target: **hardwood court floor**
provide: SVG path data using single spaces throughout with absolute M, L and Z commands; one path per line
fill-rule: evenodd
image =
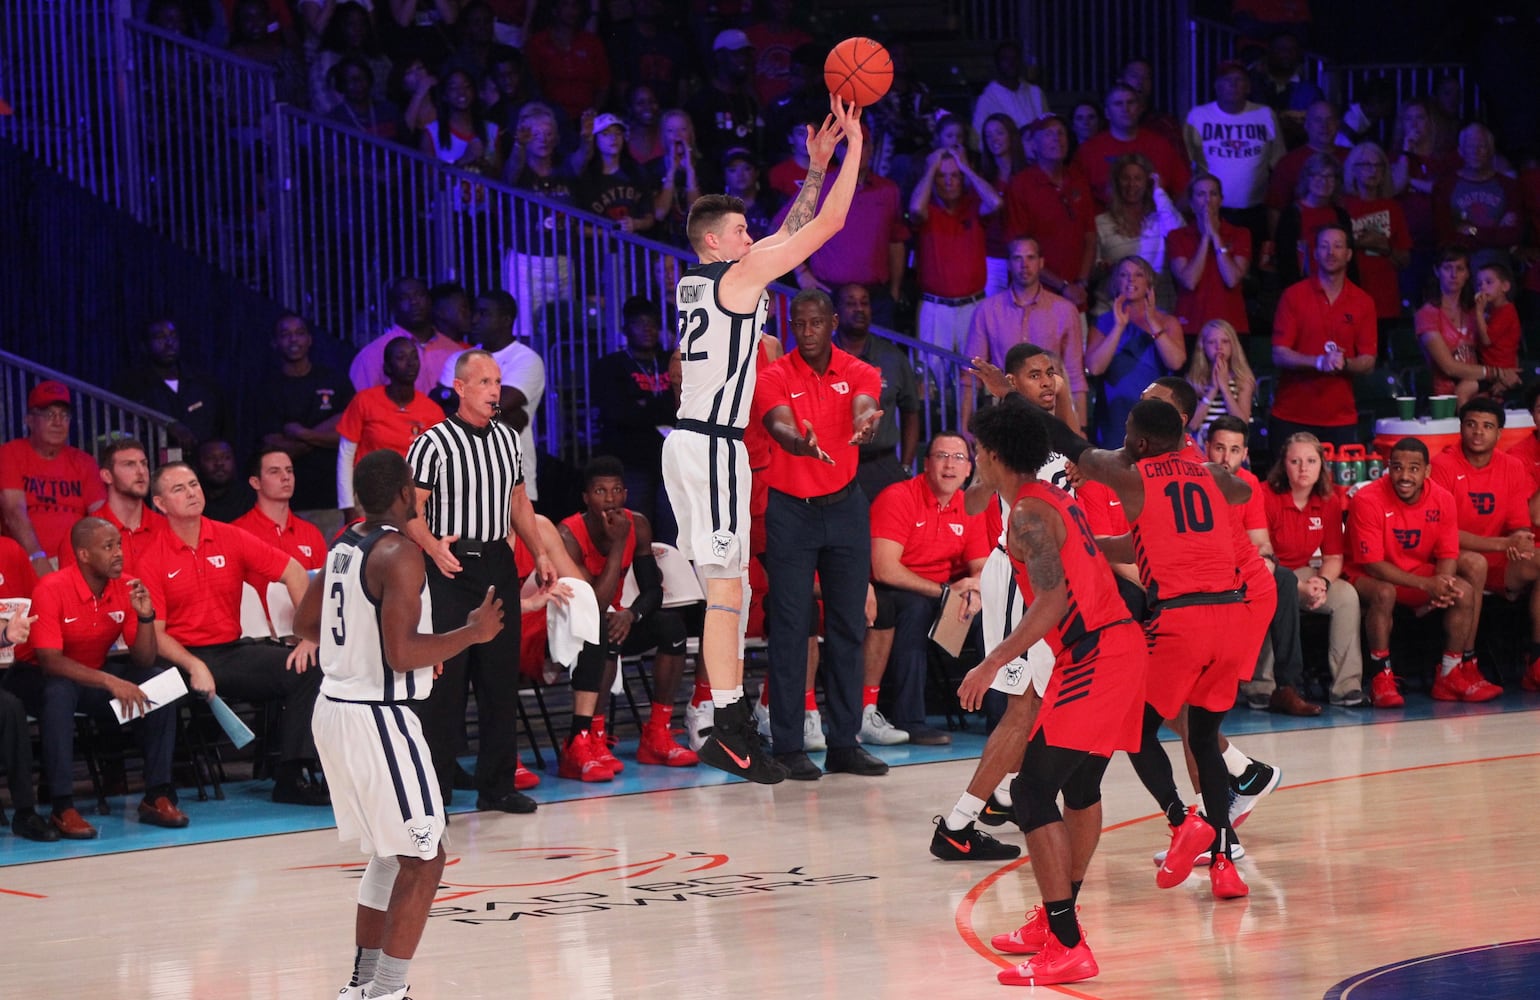
M 1155 888 L 1151 852 L 1165 846 L 1166 830 L 1123 757 L 1113 761 L 1105 787 L 1105 833 L 1081 898 L 1083 923 L 1102 970 L 1099 978 L 1067 988 L 1013 991 L 993 981 L 1006 960 L 988 952 L 989 936 L 1016 926 L 1035 895 L 1029 865 L 945 864 L 929 857 L 930 817 L 949 808 L 974 767 L 972 760 L 909 766 L 876 780 L 840 776 L 767 788 L 737 784 L 549 804 L 533 817 L 456 815 L 445 882 L 411 976 L 417 1000 L 531 997 L 822 997 L 965 998 L 1039 994 L 1096 998 L 1317 998 L 1352 974 L 1418 956 L 1531 936 L 1540 919 L 1531 848 L 1540 810 L 1533 792 L 1540 767 L 1533 711 L 1250 735 L 1236 743 L 1285 769 L 1284 783 L 1241 828 L 1250 898 L 1220 903 L 1210 898 L 1205 870 L 1174 891 Z M 0 868 L 0 904 L 7 930 L 4 996 L 24 1000 L 78 996 L 145 998 L 328 998 L 346 981 L 357 871 L 356 845 L 341 845 L 330 830 Z M 1477 986 L 1463 996 L 1496 996 Z

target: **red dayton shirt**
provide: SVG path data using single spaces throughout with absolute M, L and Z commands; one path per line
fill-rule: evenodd
M 561 525 L 569 529 L 582 552 L 584 568 L 595 581 L 602 575 L 608 560 L 607 552 L 601 552 L 590 532 L 584 513 L 580 511 L 562 520 Z M 622 578 L 632 565 L 635 556 L 636 532 L 633 511 L 624 510 L 630 528 L 622 545 L 622 559 L 621 570 Z M 616 586 L 611 603 L 611 609 L 618 611 L 623 609 L 621 597 L 624 584 Z
M 1376 310 L 1372 299 L 1361 288 L 1345 280 L 1335 301 L 1328 301 L 1320 280 L 1312 277 L 1291 285 L 1281 296 L 1274 322 L 1273 343 L 1307 355 L 1324 355 L 1327 343 L 1334 343 L 1347 358 L 1377 355 Z M 1358 418 L 1353 375 L 1346 372 L 1323 372 L 1291 369 L 1280 372 L 1271 415 L 1277 418 L 1302 425 L 1332 427 L 1356 424 Z
M 925 219 L 917 228 L 916 275 L 920 292 L 942 298 L 962 298 L 982 293 L 986 285 L 985 232 L 980 213 L 980 199 L 975 192 L 965 191 L 954 206 L 947 208 L 938 197 L 932 197 Z
M 29 637 L 32 648 L 60 651 L 68 658 L 89 669 L 101 669 L 111 648 L 121 636 L 126 644 L 132 646 L 138 633 L 139 623 L 123 578 L 109 579 L 100 598 L 93 595 L 78 566 L 50 574 L 39 582 L 34 593 L 31 614 L 38 616 Z
M 169 526 L 141 556 L 139 571 L 166 626 L 167 635 L 189 648 L 232 642 L 241 637 L 240 609 L 243 583 L 251 582 L 261 595 L 267 583 L 279 580 L 289 564 L 290 556 L 239 527 L 202 518 L 197 547 L 186 545 Z
M 1279 493 L 1265 485 L 1260 489 L 1266 506 L 1268 527 L 1275 554 L 1280 565 L 1292 570 L 1307 566 L 1318 550 L 1323 557 L 1344 555 L 1343 507 L 1341 498 L 1334 492 L 1327 497 L 1311 494 L 1303 509 L 1296 506 L 1290 492 Z
M 964 510 L 963 490 L 956 491 L 945 506 L 941 506 L 923 474 L 885 488 L 871 505 L 870 526 L 873 539 L 887 539 L 903 545 L 900 564 L 931 582 L 945 584 L 967 576 L 970 562 L 987 557 L 995 539 L 989 536 L 984 513 L 969 516 Z
M 1540 438 L 1533 433 L 1526 436 L 1507 451 L 1509 455 L 1519 460 L 1528 473 L 1531 479 L 1531 497 L 1535 491 L 1540 491 Z
M 796 349 L 759 371 L 750 423 L 762 423 L 764 415 L 781 404 L 791 408 L 796 426 L 801 432 L 804 420 L 812 423 L 819 447 L 835 461 L 832 465 L 816 459 L 792 455 L 778 446 L 771 451 L 769 466 L 761 473 L 768 488 L 799 498 L 820 497 L 843 489 L 854 479 L 859 458 L 859 447 L 849 444 L 854 432 L 853 405 L 857 396 L 864 395 L 877 402 L 881 393 L 881 376 L 878 370 L 839 348 L 831 346 L 831 358 L 822 377 L 812 370 Z
M 242 528 L 294 558 L 307 571 L 320 569 L 324 566 L 327 549 L 326 540 L 318 527 L 290 512 L 284 525 L 280 525 L 254 506 L 250 511 L 230 523 Z
M 163 515 L 142 503 L 143 509 L 139 527 L 130 531 L 112 510 L 110 504 L 105 504 L 92 514 L 109 522 L 120 530 L 124 560 L 122 579 L 126 580 L 135 578 L 137 574 L 137 562 L 140 555 L 150 544 L 158 532 L 166 528 L 167 522 Z M 76 565 L 78 561 L 73 546 L 65 545 L 59 555 L 61 569 Z
M 1514 531 L 1531 527 L 1527 501 L 1532 491 L 1529 472 L 1518 459 L 1509 454 L 1495 451 L 1486 466 L 1478 469 L 1470 464 L 1457 442 L 1449 446 L 1434 458 L 1429 476 L 1435 482 L 1449 491 L 1456 501 L 1458 530 L 1489 538 L 1506 536 Z
M 67 548 L 69 531 L 80 518 L 86 515 L 90 506 L 105 500 L 105 486 L 99 477 L 97 464 L 87 453 L 65 444 L 53 458 L 44 458 L 26 438 L 19 438 L 0 446 L 0 490 L 17 490 L 24 493 L 27 514 L 36 535 L 40 549 L 50 556 L 58 556 L 62 548 Z
M 1099 207 L 1104 209 L 1109 203 L 1113 162 L 1123 155 L 1142 154 L 1149 160 L 1159 178 L 1161 187 L 1175 200 L 1185 194 L 1190 174 L 1184 153 L 1166 137 L 1140 125 L 1131 140 L 1124 141 L 1114 136 L 1110 130 L 1104 130 L 1086 140 L 1076 151 L 1074 163 L 1084 172 L 1092 195 Z
M 1347 528 L 1348 553 L 1347 576 L 1351 579 L 1364 575 L 1362 567 L 1366 564 L 1385 561 L 1406 572 L 1414 572 L 1441 559 L 1455 559 L 1459 556 L 1458 518 L 1454 496 L 1430 478 L 1425 481 L 1421 494 L 1414 504 L 1406 504 L 1394 492 L 1389 474 L 1362 487 L 1350 500 Z

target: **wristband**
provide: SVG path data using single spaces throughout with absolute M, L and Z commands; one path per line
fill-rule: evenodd
M 153 611 L 148 617 L 136 615 L 137 621 L 142 624 L 146 624 L 153 623 L 156 619 L 156 615 Z
M 48 554 L 43 550 L 39 550 L 29 554 L 29 560 L 46 559 Z

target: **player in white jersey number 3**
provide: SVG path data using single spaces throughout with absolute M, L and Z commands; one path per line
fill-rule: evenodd
M 662 462 L 665 484 L 679 524 L 679 547 L 706 579 L 707 606 L 700 658 L 712 689 L 713 733 L 699 751 L 702 762 L 752 781 L 769 784 L 783 780 L 786 772 L 762 751 L 742 687 L 744 630 L 747 620 L 750 474 L 743 438 L 755 387 L 755 353 L 767 311 L 766 285 L 795 268 L 842 228 L 854 194 L 862 143 L 859 109 L 831 95 L 831 113 L 816 132 L 808 125 L 809 172 L 779 231 L 756 243 L 748 235 L 742 200 L 721 194 L 697 198 L 688 215 L 687 234 L 700 262 L 681 278 L 675 291 L 680 324 L 681 397 L 676 428 L 665 441 Z M 848 142 L 844 161 L 852 168 L 840 171 L 821 208 L 817 203 L 830 159 L 841 138 Z

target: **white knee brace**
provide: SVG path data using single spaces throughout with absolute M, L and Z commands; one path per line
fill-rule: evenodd
M 374 856 L 370 860 L 359 886 L 358 899 L 359 905 L 375 910 L 382 911 L 387 910 L 399 868 L 399 860 L 394 856 L 386 857 Z

